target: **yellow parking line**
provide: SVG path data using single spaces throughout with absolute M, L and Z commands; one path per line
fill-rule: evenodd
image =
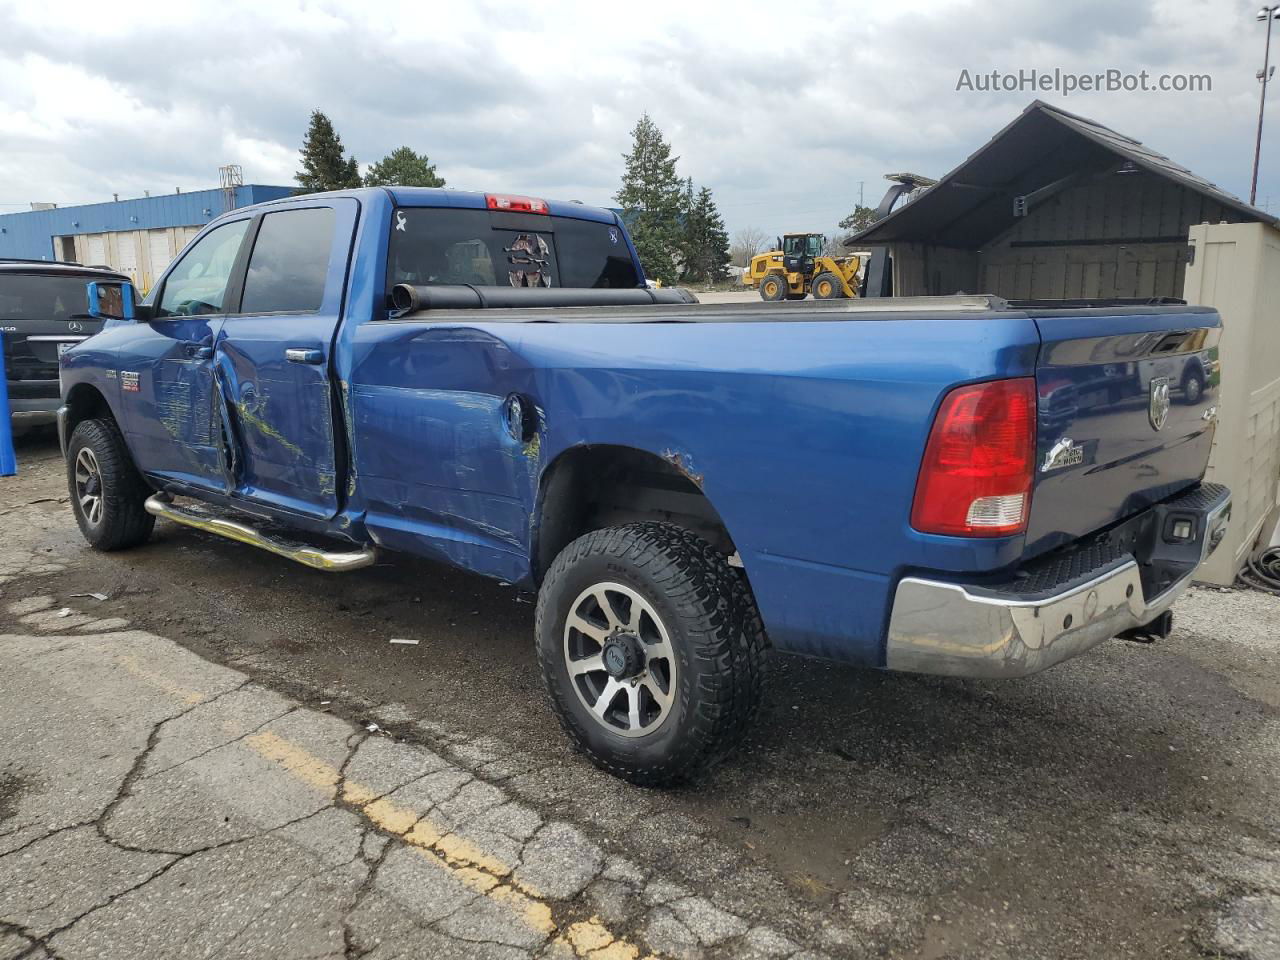
M 116 656 L 117 662 L 133 675 L 177 699 L 190 705 L 198 704 L 212 697 L 212 694 L 206 694 L 180 685 L 146 667 L 132 653 Z
M 558 930 L 551 909 L 529 885 L 519 884 L 510 877 L 510 868 L 466 839 L 442 830 L 428 815 L 420 818 L 413 810 L 398 805 L 357 782 L 345 780 L 342 799 L 354 805 L 379 829 L 399 836 L 416 851 L 450 873 L 469 888 L 515 911 L 531 929 L 549 939 Z M 335 789 L 341 780 L 339 769 L 271 731 L 262 731 L 244 740 L 251 748 L 302 781 L 326 793 Z M 574 923 L 556 939 L 572 948 L 577 956 L 599 960 L 638 960 L 641 951 L 634 945 L 612 934 L 597 918 Z

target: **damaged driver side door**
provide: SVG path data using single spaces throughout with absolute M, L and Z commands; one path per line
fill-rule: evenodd
M 216 226 L 184 250 L 155 293 L 153 314 L 120 349 L 118 377 L 126 430 L 139 467 L 146 473 L 196 487 L 222 492 L 230 490 L 224 454 L 224 410 L 213 369 L 214 341 L 224 322 L 228 301 L 236 297 L 241 251 L 252 220 L 248 217 Z

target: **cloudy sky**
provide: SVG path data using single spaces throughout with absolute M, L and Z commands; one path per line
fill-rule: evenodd
M 883 173 L 906 170 L 937 176 L 954 167 L 1038 94 L 956 90 L 962 72 L 1048 70 L 1210 75 L 1212 91 L 1192 93 L 1040 93 L 1041 97 L 1136 137 L 1247 199 L 1264 39 L 1255 1 L 1211 0 L 917 0 L 915 4 L 785 3 L 501 3 L 258 2 L 112 3 L 110 16 L 99 3 L 0 1 L 0 213 L 22 210 L 33 200 L 66 204 L 216 185 L 219 164 L 242 163 L 246 182 L 291 184 L 310 110 L 324 110 L 363 167 L 403 143 L 428 154 L 452 187 L 520 192 L 608 205 L 618 184 L 630 129 L 643 111 L 650 112 L 680 157 L 679 171 L 712 188 L 730 228 L 832 230 L 863 194 L 873 206 L 884 190 Z M 1280 95 L 1276 87 L 1265 142 L 1258 204 L 1280 213 Z M 1280 59 L 1280 29 L 1276 30 L 1272 61 Z

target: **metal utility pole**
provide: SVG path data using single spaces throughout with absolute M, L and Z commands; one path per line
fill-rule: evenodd
M 1258 74 L 1262 87 L 1261 91 L 1250 196 L 1250 204 L 1255 205 L 1263 127 L 1266 93 L 1272 70 L 1269 64 L 1269 50 L 1273 20 L 1280 19 L 1280 4 L 1262 7 L 1255 18 L 1259 21 L 1266 21 L 1267 25 L 1263 68 Z

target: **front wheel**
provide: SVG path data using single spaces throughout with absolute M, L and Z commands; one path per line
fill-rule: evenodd
M 597 766 L 635 784 L 658 786 L 690 779 L 710 767 L 739 743 L 759 707 L 768 645 L 749 590 L 723 557 L 694 533 L 668 523 L 639 523 L 592 532 L 571 543 L 556 559 L 540 590 L 536 619 L 536 636 L 541 670 L 555 710 L 571 739 Z
M 118 428 L 112 420 L 83 420 L 73 431 L 67 449 L 68 485 L 73 512 L 83 536 L 94 549 L 111 551 L 139 545 L 149 539 L 156 519 L 143 506 L 150 491 L 135 466 Z
M 788 294 L 788 287 L 786 279 L 780 273 L 769 273 L 761 280 L 759 289 L 761 297 L 764 301 L 775 302 L 783 300 Z
M 842 298 L 844 294 L 844 288 L 840 278 L 830 271 L 825 271 L 817 276 L 813 283 L 813 294 L 815 299 L 825 300 Z

